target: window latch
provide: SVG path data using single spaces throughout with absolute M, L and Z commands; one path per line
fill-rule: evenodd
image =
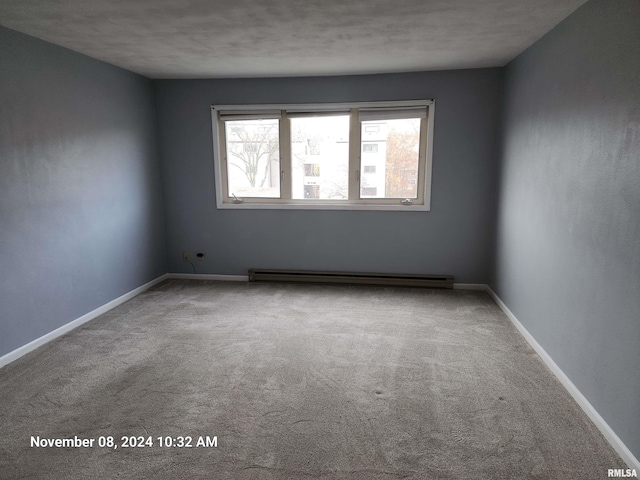
M 232 196 L 233 198 L 232 203 L 236 204 L 240 204 L 244 202 L 244 200 L 243 198 L 239 198 L 234 194 L 232 192 Z
M 402 200 L 399 202 L 403 205 L 409 205 L 413 204 L 413 200 L 408 198 L 406 198 Z

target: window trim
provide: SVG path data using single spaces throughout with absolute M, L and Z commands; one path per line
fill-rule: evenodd
M 222 105 L 211 105 L 216 203 L 218 209 L 298 209 L 321 210 L 369 210 L 392 211 L 430 211 L 431 198 L 433 142 L 435 107 L 435 100 L 411 100 L 407 101 L 304 104 Z M 419 159 L 424 158 L 424 175 L 418 175 L 418 198 L 416 203 L 399 203 L 399 199 L 371 198 L 360 199 L 361 155 L 361 122 L 357 113 L 358 109 L 375 108 L 409 108 L 412 107 L 426 107 L 427 111 L 426 117 L 421 123 Z M 338 111 L 350 114 L 349 155 L 349 198 L 345 200 L 329 200 L 291 199 L 291 160 L 290 129 L 285 127 L 287 119 L 285 112 L 298 114 L 305 113 L 325 113 Z M 265 111 L 273 112 L 278 110 L 283 113 L 279 126 L 280 160 L 281 171 L 280 182 L 280 197 L 247 198 L 240 203 L 236 203 L 228 198 L 228 187 L 227 162 L 220 146 L 226 145 L 224 120 L 219 119 L 218 111 L 234 112 L 239 115 Z

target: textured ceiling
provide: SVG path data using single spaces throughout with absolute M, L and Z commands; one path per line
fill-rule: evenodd
M 541 37 L 587 0 L 0 0 L 0 24 L 152 78 L 194 78 L 319 75 L 375 73 L 502 66 Z

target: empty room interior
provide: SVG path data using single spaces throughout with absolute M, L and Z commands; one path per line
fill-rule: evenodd
M 0 478 L 431 479 L 597 479 L 638 476 L 640 453 L 640 0 L 428 0 L 374 1 L 138 0 L 0 0 Z

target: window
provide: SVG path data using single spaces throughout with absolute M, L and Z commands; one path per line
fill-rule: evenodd
M 363 144 L 363 152 L 368 153 L 377 153 L 378 151 L 378 144 Z
M 226 144 L 229 190 L 238 197 L 276 198 L 280 197 L 280 180 L 278 129 L 278 119 L 257 119 L 255 120 L 237 120 L 225 122 L 226 136 Z
M 349 115 L 343 112 L 338 114 L 328 115 L 308 115 L 300 116 L 293 113 L 287 114 L 290 139 L 291 171 L 291 200 L 317 199 L 328 200 L 347 199 L 349 160 Z M 310 182 L 304 177 L 315 177 L 313 194 L 308 194 L 306 186 Z M 315 148 L 305 148 L 311 146 Z
M 430 100 L 415 101 L 339 104 L 240 106 L 212 106 L 216 190 L 217 208 L 303 208 L 328 209 L 429 210 L 434 103 Z M 366 166 L 360 161 L 366 159 Z
M 311 143 L 310 142 L 308 151 L 310 155 L 320 155 L 320 149 L 318 144 L 316 143 Z
M 242 143 L 243 149 L 243 153 L 252 154 L 256 154 L 258 151 L 261 145 L 259 143 L 255 142 L 244 142 L 246 143 Z
M 320 187 L 317 185 L 305 185 L 304 188 L 304 198 L 308 198 L 315 199 L 320 198 Z
M 304 166 L 305 172 L 305 176 L 311 176 L 316 177 L 320 176 L 320 165 L 318 164 L 305 164 Z
M 420 165 L 420 136 L 421 118 L 395 118 L 381 121 L 377 120 L 372 121 L 379 125 L 379 143 L 373 144 L 363 144 L 363 152 L 373 152 L 380 153 L 383 158 L 382 173 L 378 175 L 377 183 L 380 187 L 382 194 L 372 193 L 365 193 L 365 185 L 361 189 L 361 197 L 373 195 L 384 198 L 418 199 L 418 184 L 414 181 L 417 177 Z M 363 132 L 369 125 L 370 121 L 362 121 Z M 381 145 L 380 152 L 377 145 Z M 363 173 L 367 173 L 364 166 Z M 372 183 L 370 177 L 367 182 Z

